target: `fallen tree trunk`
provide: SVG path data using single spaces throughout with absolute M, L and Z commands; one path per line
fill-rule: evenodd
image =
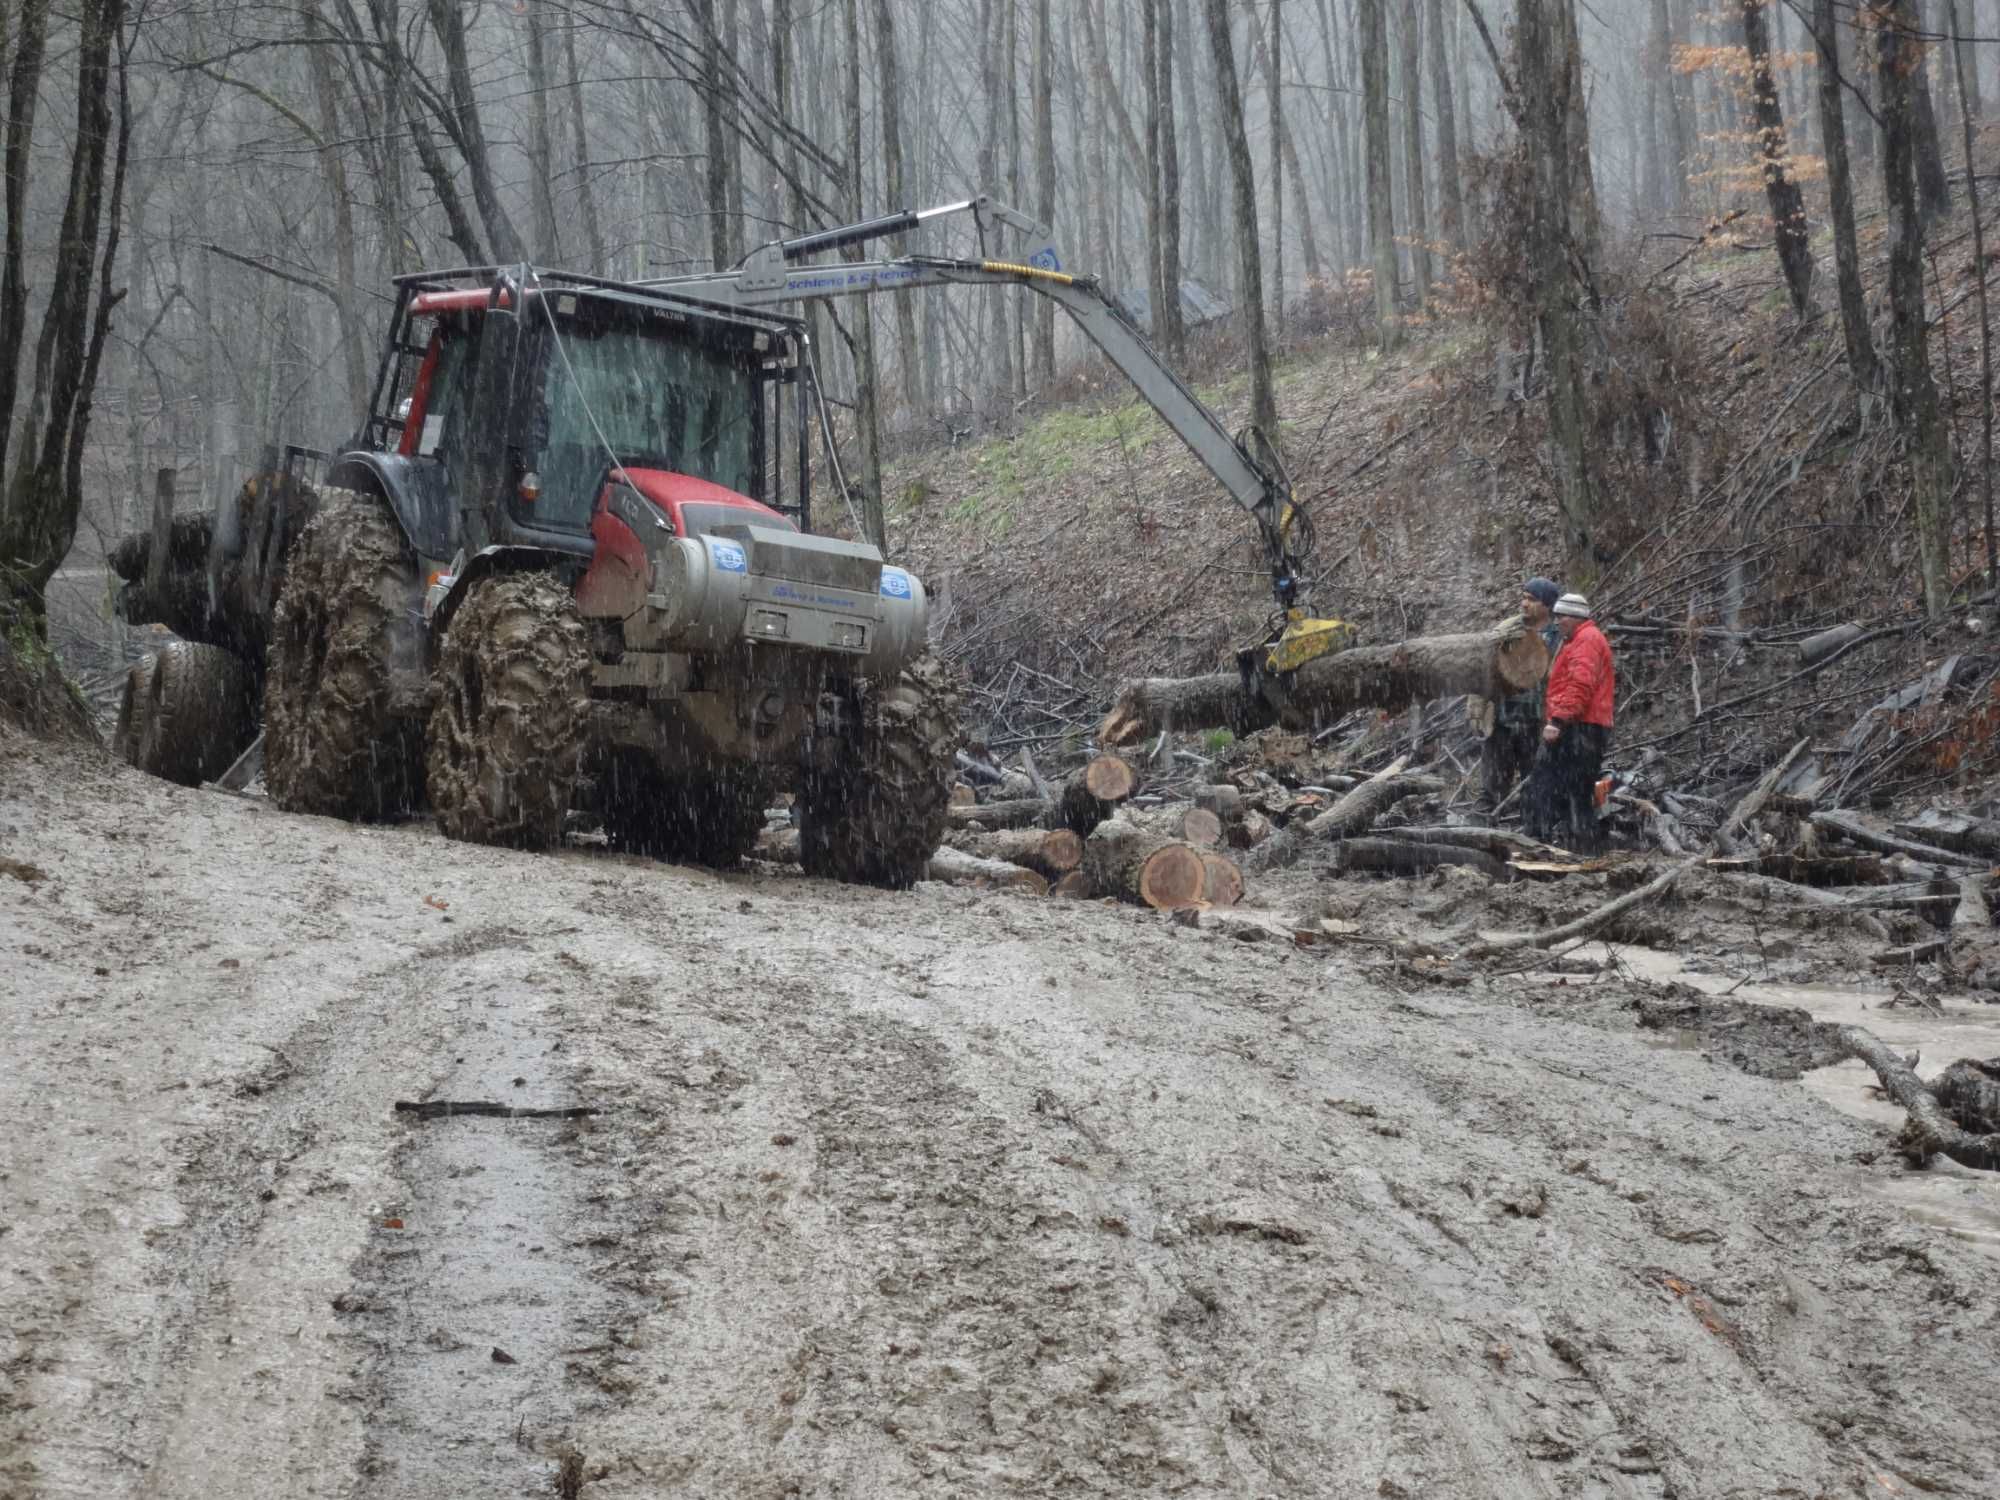
M 1871 829 L 1849 814 L 1835 811 L 1813 812 L 1810 821 L 1812 826 L 1836 834 L 1852 843 L 1887 853 L 1900 853 L 1931 864 L 1980 869 L 1988 868 L 1988 860 L 1902 839 Z
M 1475 943 L 1460 956 L 1469 959 L 1482 958 L 1525 947 L 1547 948 L 1574 938 L 1585 937 L 1632 908 L 1665 892 L 1687 871 L 1701 861 L 1691 856 L 1652 881 L 1569 923 L 1542 932 L 1516 935 Z
M 1258 849 L 1249 861 L 1253 869 L 1283 868 L 1297 862 L 1316 842 L 1349 837 L 1365 832 L 1383 814 L 1404 798 L 1413 795 L 1434 795 L 1444 790 L 1443 782 L 1426 774 L 1406 771 L 1407 757 L 1400 757 L 1382 770 L 1348 791 L 1325 812 L 1305 821 L 1296 820 Z
M 1283 709 L 1246 692 L 1242 674 L 1233 672 L 1178 679 L 1135 679 L 1122 683 L 1098 732 L 1099 745 L 1128 745 L 1158 732 L 1169 720 L 1180 729 L 1228 728 L 1241 734 L 1281 723 L 1291 728 L 1312 728 L 1364 705 L 1394 711 L 1412 703 L 1471 694 L 1502 700 L 1533 686 L 1546 674 L 1549 656 L 1539 635 L 1517 620 L 1487 631 L 1417 638 L 1397 644 L 1351 648 L 1307 662 L 1286 679 Z
M 948 807 L 946 817 L 947 827 L 963 829 L 976 825 L 988 829 L 1001 829 L 1042 826 L 1051 818 L 1054 804 L 1040 799 L 1026 798 Z
M 1340 870 L 1366 870 L 1408 876 L 1425 874 L 1447 864 L 1472 868 L 1501 884 L 1512 878 L 1504 861 L 1483 850 L 1444 843 L 1411 841 L 1400 838 L 1362 836 L 1346 838 L 1334 845 L 1334 867 Z
M 983 858 L 946 846 L 932 853 L 927 868 L 927 878 L 941 882 L 999 888 L 1024 890 L 1036 895 L 1046 895 L 1049 883 L 1036 872 L 1008 862 Z
M 1009 863 L 1032 871 L 1052 881 L 1081 866 L 1083 850 L 1083 839 L 1070 829 L 1021 828 L 983 833 L 954 832 L 949 837 L 950 847 L 984 859 Z
M 1535 859 L 1554 859 L 1561 851 L 1524 835 L 1501 829 L 1473 826 L 1409 826 L 1394 828 L 1394 838 L 1413 842 L 1443 844 L 1482 851 L 1503 860 L 1512 857 Z
M 1190 845 L 1144 829 L 1126 819 L 1112 818 L 1097 826 L 1085 841 L 1083 870 L 1095 892 L 1159 909 L 1190 906 L 1206 900 L 1208 877 L 1201 851 Z
M 1726 852 L 1734 852 L 1735 838 L 1762 809 L 1775 790 L 1779 782 L 1810 744 L 1810 736 L 1798 740 L 1779 762 L 1770 769 L 1740 801 L 1716 831 L 1716 843 Z
M 1982 1170 L 2000 1170 L 2000 1134 L 1989 1129 L 1978 1133 L 1964 1131 L 1946 1110 L 1938 1095 L 1918 1077 L 1911 1065 L 1865 1028 L 1843 1025 L 1836 1034 L 1847 1055 L 1866 1063 L 1876 1074 L 1886 1092 L 1910 1117 L 1896 1143 L 1907 1159 L 1917 1166 L 1926 1165 L 1933 1155 L 1942 1154 L 1959 1164 Z

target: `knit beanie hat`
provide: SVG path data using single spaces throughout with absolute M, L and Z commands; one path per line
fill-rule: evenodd
M 1562 595 L 1553 606 L 1553 613 L 1559 617 L 1571 617 L 1581 619 L 1590 619 L 1592 612 L 1591 607 L 1586 597 L 1579 594 L 1571 593 Z
M 1559 586 L 1547 577 L 1536 576 L 1528 579 L 1522 587 L 1522 594 L 1536 599 L 1544 608 L 1553 608 L 1561 593 Z

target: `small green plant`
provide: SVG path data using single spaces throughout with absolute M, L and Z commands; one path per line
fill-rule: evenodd
M 1221 754 L 1234 744 L 1236 736 L 1229 728 L 1218 728 L 1208 731 L 1203 738 L 1204 749 L 1212 756 Z

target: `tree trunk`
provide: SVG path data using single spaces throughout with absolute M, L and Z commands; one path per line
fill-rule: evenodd
M 1401 343 L 1402 331 L 1396 303 L 1397 258 L 1395 240 L 1388 103 L 1387 54 L 1381 0 L 1358 0 L 1359 43 L 1363 81 L 1367 212 L 1370 227 L 1378 346 L 1385 351 Z
M 1813 263 L 1802 196 L 1788 169 L 1789 150 L 1779 98 L 1770 63 L 1770 42 L 1764 0 L 1740 0 L 1740 18 L 1750 69 L 1751 106 L 1757 137 L 1767 200 L 1772 215 L 1776 248 L 1795 312 L 1803 318 L 1809 306 Z
M 1416 303 L 1420 310 L 1429 308 L 1431 272 L 1428 244 L 1428 213 L 1425 178 L 1421 75 L 1421 12 L 1419 4 L 1406 0 L 1401 20 L 1401 69 L 1404 94 L 1404 151 L 1407 222 L 1411 239 L 1411 257 Z
M 1144 152 L 1143 194 L 1147 231 L 1146 280 L 1153 336 L 1159 339 L 1163 329 L 1164 309 L 1170 296 L 1163 280 L 1163 237 L 1161 179 L 1161 120 L 1159 104 L 1159 44 L 1157 17 L 1162 0 L 1140 0 L 1141 34 L 1141 67 L 1143 111 L 1141 136 Z
M 48 0 L 25 0 L 17 25 L 14 61 L 7 94 L 7 125 L 4 166 L 5 230 L 4 267 L 0 267 L 0 494 L 4 493 L 9 445 L 17 399 L 21 351 L 26 340 L 27 306 L 25 227 L 30 155 L 45 52 Z M 0 526 L 8 521 L 4 507 L 0 507 Z
M 1159 103 L 1160 127 L 1161 280 L 1168 293 L 1164 304 L 1155 311 L 1154 333 L 1170 360 L 1179 360 L 1185 352 L 1185 329 L 1180 297 L 1182 279 L 1180 170 L 1174 89 L 1175 7 L 1179 0 L 1158 0 L 1157 88 Z M 1046 311 L 1052 319 L 1054 310 L 1052 305 Z
M 340 330 L 342 365 L 346 380 L 349 412 L 365 410 L 369 391 L 369 356 L 373 349 L 359 313 L 353 197 L 340 144 L 342 137 L 334 72 L 333 30 L 326 25 L 317 2 L 302 7 L 309 34 L 317 44 L 306 48 L 318 116 L 318 154 L 332 210 L 335 257 L 334 299 Z
M 1056 216 L 1056 162 L 1053 122 L 1053 52 L 1051 0 L 1035 0 L 1035 23 L 1032 92 L 1036 190 L 1036 215 L 1042 224 L 1052 227 Z M 1035 297 L 1035 378 L 1043 386 L 1054 379 L 1054 304 Z
M 1257 206 L 1254 170 L 1245 128 L 1243 107 L 1235 61 L 1228 0 L 1203 0 L 1214 57 L 1220 107 L 1220 125 L 1230 161 L 1241 289 L 1240 308 L 1245 334 L 1251 386 L 1251 422 L 1275 444 L 1278 428 L 1263 310 L 1262 267 L 1257 235 Z
M 595 190 L 590 179 L 587 117 L 577 59 L 575 41 L 576 25 L 573 17 L 565 29 L 565 62 L 570 109 L 574 169 L 577 175 L 579 203 L 590 260 L 588 269 L 600 275 L 608 273 L 607 257 L 599 216 Z
M 1996 528 L 1993 483 L 1993 436 L 1994 410 L 1991 324 L 1989 315 L 1984 234 L 1974 163 L 1974 120 L 1977 113 L 1976 57 L 1968 64 L 1968 43 L 1954 40 L 1951 54 L 1962 100 L 1961 125 L 1968 172 L 1967 190 L 1974 243 L 1974 265 L 1982 269 L 1975 284 L 1980 318 L 1982 450 L 1981 487 L 1989 588 L 2000 591 L 2000 542 L 1996 542 Z M 1961 34 L 1956 0 L 1947 0 L 1948 31 L 1957 39 Z
M 1051 881 L 1079 867 L 1083 857 L 1083 838 L 1071 829 L 1020 828 L 983 833 L 961 833 L 952 836 L 951 846 L 984 859 L 1000 861 L 1031 870 Z
M 1570 227 L 1575 253 L 1587 269 L 1598 262 L 1601 237 L 1601 218 L 1596 194 L 1590 140 L 1588 89 L 1585 76 L 1585 59 L 1577 28 L 1575 0 L 1550 0 L 1560 8 L 1562 63 L 1567 75 L 1564 119 L 1571 201 Z
M 1437 156 L 1439 187 L 1440 231 L 1445 242 L 1456 251 L 1465 248 L 1465 242 L 1456 119 L 1452 83 L 1445 43 L 1444 0 L 1429 0 L 1428 25 L 1428 56 L 1433 102 L 1437 120 Z
M 1926 606 L 1931 619 L 1941 618 L 1949 603 L 1949 503 L 1952 485 L 1949 439 L 1928 361 L 1922 266 L 1924 222 L 1917 200 L 1916 164 L 1918 131 L 1915 76 L 1919 70 L 1921 42 L 1916 38 L 1913 0 L 1867 0 L 1877 29 L 1879 94 L 1883 126 L 1883 166 L 1889 225 L 1889 286 L 1893 327 L 1891 397 L 1899 428 L 1910 448 L 1913 495 Z
M 1572 569 L 1585 577 L 1594 571 L 1597 498 L 1589 461 L 1590 438 L 1580 292 L 1572 266 L 1572 256 L 1585 253 L 1572 244 L 1571 208 L 1582 199 L 1571 180 L 1574 138 L 1570 122 L 1581 86 L 1578 55 L 1565 43 L 1566 0 L 1517 0 L 1518 97 L 1530 161 L 1532 192 L 1527 250 L 1535 286 L 1535 310 L 1548 372 L 1551 444 L 1565 539 Z
M 1002 74 L 1003 26 L 1002 11 L 1008 0 L 983 0 L 981 15 L 982 86 L 985 99 L 985 127 L 980 135 L 978 166 L 981 188 L 989 192 L 998 192 L 1002 119 Z M 997 286 L 988 289 L 986 337 L 989 378 L 988 397 L 1002 404 L 1010 399 L 1013 386 L 1011 340 L 1007 335 L 1010 312 L 1007 289 Z
M 876 366 L 870 297 L 857 297 L 854 312 L 856 330 L 854 338 L 857 438 L 861 461 L 860 508 L 864 539 L 879 548 L 886 547 L 876 379 Z M 861 57 L 859 0 L 843 0 L 846 47 L 845 103 L 850 180 L 847 185 L 850 210 L 856 222 L 866 217 L 861 91 Z M 864 252 L 859 247 L 848 247 L 847 258 L 859 259 Z
M 1017 864 L 983 857 L 947 846 L 937 850 L 930 856 L 925 878 L 935 881 L 997 889 L 1016 889 L 1039 895 L 1047 894 L 1048 882 L 1041 874 Z
M 1666 170 L 1663 179 L 1665 212 L 1679 216 L 1688 212 L 1687 174 L 1694 148 L 1691 124 L 1692 102 L 1683 96 L 1675 84 L 1680 75 L 1673 70 L 1674 49 L 1685 37 L 1684 28 L 1669 11 L 1669 0 L 1654 0 L 1657 33 L 1661 39 L 1661 52 L 1649 65 L 1662 71 L 1663 91 L 1667 104 Z
M 1414 702 L 1470 694 L 1499 700 L 1514 696 L 1543 679 L 1549 656 L 1538 634 L 1515 622 L 1491 631 L 1419 638 L 1392 645 L 1354 647 L 1307 662 L 1288 682 L 1288 706 L 1282 711 L 1245 694 L 1240 673 L 1230 672 L 1180 679 L 1133 679 L 1121 684 L 1097 735 L 1100 746 L 1125 746 L 1160 731 L 1169 720 L 1178 729 L 1230 728 L 1242 734 L 1277 723 L 1300 729 L 1330 723 L 1358 706 L 1396 711 Z
M 1833 225 L 1838 294 L 1851 376 L 1863 392 L 1879 389 L 1879 374 L 1860 274 L 1839 58 L 1835 0 L 1814 0 L 1813 27 L 1818 55 L 1819 111 Z
M 1923 38 L 1929 34 L 1921 0 L 1910 0 L 1910 28 L 1918 35 L 1905 39 L 1904 46 L 1909 71 L 1916 137 L 1916 171 L 1919 203 L 1925 227 L 1949 211 L 1952 197 L 1943 161 L 1940 132 L 1930 84 L 1928 63 L 1932 49 Z
M 518 261 L 523 255 L 522 243 L 500 198 L 483 129 L 467 51 L 463 9 L 451 0 L 429 0 L 429 16 L 445 52 L 450 92 L 452 133 L 467 167 L 474 198 L 495 256 L 502 262 Z
M 559 265 L 563 262 L 553 188 L 555 177 L 553 136 L 549 103 L 551 81 L 543 7 L 529 5 L 527 11 L 530 134 L 528 155 L 531 198 L 534 212 L 535 232 L 534 256 L 546 263 Z M 365 403 L 366 393 L 355 404 L 358 411 Z
M 726 136 L 729 128 L 725 118 L 722 46 L 714 0 L 691 0 L 690 9 L 699 38 L 701 76 L 698 87 L 702 105 L 703 133 L 703 181 L 711 264 L 719 271 L 733 263 Z
M 893 10 L 888 0 L 875 0 L 875 26 L 880 73 L 880 97 L 884 180 L 885 212 L 913 207 L 905 175 L 900 95 L 900 77 Z M 913 401 L 918 384 L 916 300 L 906 295 L 893 298 L 896 323 L 899 370 L 905 402 Z M 898 256 L 906 251 L 900 236 L 890 239 L 886 253 Z
M 1284 319 L 1284 229 L 1282 145 L 1284 130 L 1280 76 L 1282 60 L 1280 0 L 1271 0 L 1269 46 L 1272 63 L 1269 80 L 1269 125 L 1272 203 L 1272 299 L 1273 325 L 1282 334 Z M 1249 18 L 1248 32 L 1254 39 L 1259 33 L 1254 9 Z
M 1291 183 L 1293 213 L 1300 238 L 1304 272 L 1309 283 L 1316 282 L 1322 277 L 1323 267 L 1304 177 L 1295 144 L 1296 136 L 1289 114 L 1280 113 L 1276 118 L 1279 147 L 1282 153 L 1284 171 Z M 1273 90 L 1279 87 L 1270 49 L 1264 44 L 1262 31 L 1252 26 L 1250 33 L 1257 50 L 1257 62 Z

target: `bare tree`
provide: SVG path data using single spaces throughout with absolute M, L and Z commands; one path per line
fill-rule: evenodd
M 1239 263 L 1240 307 L 1245 332 L 1251 387 L 1251 421 L 1275 444 L 1278 431 L 1268 344 L 1263 315 L 1262 269 L 1257 234 L 1257 203 L 1253 164 L 1244 123 L 1244 114 L 1231 33 L 1228 0 L 1203 0 L 1215 62 L 1220 111 L 1219 124 L 1230 161 Z
M 1928 613 L 1933 619 L 1943 615 L 1949 600 L 1948 563 L 1952 466 L 1949 439 L 1929 365 L 1922 271 L 1924 220 L 1919 208 L 1917 181 L 1918 133 L 1915 76 L 1921 65 L 1921 43 L 1913 0 L 1867 0 L 1867 16 L 1876 33 L 1878 82 L 1883 128 L 1883 170 L 1889 225 L 1889 287 L 1893 330 L 1890 386 L 1892 406 L 1910 451 L 1921 571 Z
M 1818 87 L 1822 148 L 1826 164 L 1834 239 L 1837 285 L 1850 374 L 1864 392 L 1877 389 L 1879 375 L 1859 268 L 1851 174 L 1844 117 L 1843 78 L 1840 65 L 1834 0 L 1813 0 L 1813 31 L 1818 53 Z
M 1175 10 L 1179 0 L 1158 0 L 1157 88 L 1160 122 L 1160 254 L 1161 280 L 1169 293 L 1163 306 L 1155 310 L 1154 332 L 1171 359 L 1184 354 L 1185 330 L 1180 299 L 1182 277 L 1181 234 L 1182 214 L 1174 80 Z
M 1750 72 L 1751 105 L 1767 200 L 1772 216 L 1776 248 L 1795 312 L 1804 317 L 1809 305 L 1813 264 L 1802 196 L 1789 171 L 1789 148 L 1778 93 L 1772 74 L 1769 31 L 1765 14 L 1766 0 L 1739 0 L 1739 11 Z
M 876 367 L 870 299 L 861 296 L 854 301 L 854 345 L 857 437 L 861 455 L 861 519 L 865 539 L 881 548 L 886 541 L 876 385 Z M 846 45 L 844 91 L 846 110 L 846 144 L 851 173 L 847 205 L 855 221 L 865 217 L 863 166 L 862 58 L 859 0 L 843 0 L 842 18 Z M 859 248 L 850 248 L 852 258 L 860 257 Z
M 1452 79 L 1445 41 L 1444 0 L 1429 0 L 1427 19 L 1427 52 L 1433 101 L 1437 122 L 1437 171 L 1439 187 L 1440 231 L 1445 242 L 1455 249 L 1462 249 L 1465 243 L 1458 143 Z
M 889 209 L 911 207 L 905 175 L 901 105 L 901 84 L 893 10 L 888 0 L 875 0 L 875 27 L 881 84 L 880 89 L 884 184 Z M 910 297 L 894 299 L 900 377 L 906 394 L 915 390 L 918 374 L 916 308 Z
M 1397 259 L 1395 240 L 1388 103 L 1387 52 L 1381 0 L 1358 0 L 1358 25 L 1363 85 L 1367 204 L 1372 248 L 1378 345 L 1386 350 L 1400 343 L 1403 334 L 1396 303 Z

